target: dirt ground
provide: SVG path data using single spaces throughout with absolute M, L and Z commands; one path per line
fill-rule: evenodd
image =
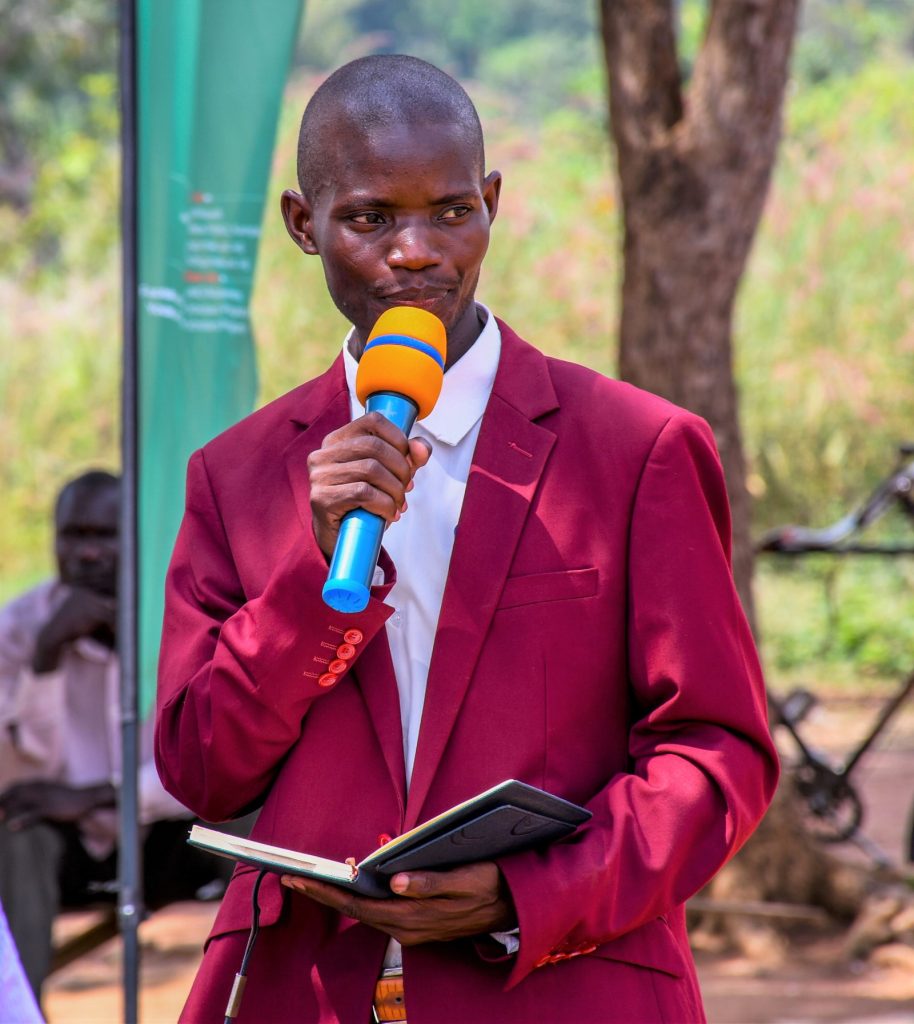
M 846 1024 L 914 1024 L 914 950 L 886 946 L 866 963 L 849 962 L 842 952 L 842 934 L 813 933 L 795 942 L 785 962 L 761 964 L 744 957 L 697 952 L 696 958 L 709 1019 L 713 1024 L 818 1024 L 825 1021 Z M 180 903 L 155 914 L 141 926 L 142 963 L 141 1024 L 164 1024 L 175 1021 L 194 974 L 202 943 L 216 910 L 215 904 Z M 860 782 L 867 806 L 866 833 L 894 859 L 901 861 L 905 833 L 914 799 L 914 707 L 908 708 L 883 745 L 861 765 Z M 119 942 L 114 940 L 55 975 L 48 983 L 45 1008 L 50 1024 L 105 1024 L 122 1020 Z M 872 700 L 837 699 L 818 709 L 803 731 L 821 749 L 842 751 L 867 724 L 877 707 Z M 842 848 L 842 855 L 859 858 L 863 855 L 851 848 Z M 78 923 L 72 918 L 65 922 L 67 929 Z

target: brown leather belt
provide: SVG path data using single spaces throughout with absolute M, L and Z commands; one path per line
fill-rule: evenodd
M 374 996 L 372 1020 L 377 1024 L 384 1022 L 406 1022 L 406 1016 L 403 974 L 401 969 L 386 969 L 381 976 L 376 984 Z

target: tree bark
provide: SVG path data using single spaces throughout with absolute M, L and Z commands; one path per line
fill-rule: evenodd
M 706 31 L 687 91 L 683 86 L 677 54 L 673 0 L 601 0 L 602 31 L 609 81 L 611 131 L 616 150 L 624 225 L 624 275 L 621 307 L 619 368 L 622 378 L 698 413 L 710 422 L 720 450 L 732 505 L 734 576 L 748 616 L 754 625 L 751 583 L 753 561 L 749 500 L 733 370 L 732 322 L 735 297 L 764 203 L 780 136 L 782 108 L 799 0 L 711 0 Z

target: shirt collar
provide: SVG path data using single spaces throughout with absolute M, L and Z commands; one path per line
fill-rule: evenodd
M 476 341 L 462 357 L 445 372 L 441 394 L 432 412 L 421 422 L 424 429 L 435 439 L 455 447 L 469 432 L 484 413 L 497 371 L 500 354 L 501 340 L 499 327 L 490 310 L 478 302 L 476 307 L 487 317 Z M 364 409 L 355 394 L 355 380 L 358 363 L 348 350 L 348 334 L 343 346 L 343 358 L 353 417 L 364 414 Z

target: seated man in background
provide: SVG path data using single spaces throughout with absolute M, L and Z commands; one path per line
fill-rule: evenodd
M 106 472 L 92 471 L 69 482 L 58 496 L 55 517 L 58 578 L 41 583 L 0 610 L 0 898 L 29 980 L 37 996 L 50 967 L 52 923 L 59 908 L 98 899 L 97 887 L 116 878 L 116 786 L 120 776 L 119 674 L 116 651 L 119 479 Z M 162 789 L 152 760 L 150 738 L 143 735 L 139 785 L 141 823 L 150 826 L 143 834 L 147 900 L 153 906 L 191 895 L 218 872 L 213 861 L 185 847 L 189 812 Z

